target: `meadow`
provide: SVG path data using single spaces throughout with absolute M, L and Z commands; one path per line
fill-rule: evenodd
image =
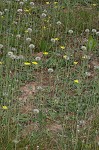
M 0 3 L 0 150 L 99 150 L 99 0 L 52 0 L 48 1 L 44 0 L 1 0 Z

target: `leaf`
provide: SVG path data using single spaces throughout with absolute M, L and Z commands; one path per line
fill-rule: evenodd
M 95 48 L 97 44 L 96 40 L 92 38 L 94 37 L 90 36 L 88 40 L 87 47 L 90 51 L 91 50 Z

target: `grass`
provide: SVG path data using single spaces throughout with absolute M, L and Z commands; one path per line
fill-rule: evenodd
M 99 20 L 99 11 L 98 9 L 99 5 L 98 1 L 84 1 L 76 0 L 72 1 L 64 0 L 63 2 L 57 1 L 57 3 L 54 1 L 47 2 L 43 0 L 41 1 L 34 1 L 34 4 L 30 1 L 1 1 L 0 4 L 0 126 L 0 150 L 45 150 L 99 150 L 99 70 L 99 26 L 98 28 Z

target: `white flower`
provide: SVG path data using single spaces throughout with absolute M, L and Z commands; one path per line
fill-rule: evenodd
M 3 47 L 3 44 L 0 44 L 0 49 L 4 48 Z
M 3 14 L 3 12 L 1 10 L 0 13 L 1 17 Z
M 18 35 L 17 33 L 16 38 L 20 39 L 21 35 L 19 33 Z
M 86 46 L 81 46 L 81 49 L 85 51 L 86 50 L 87 50 Z
M 36 61 L 40 61 L 41 59 L 42 58 L 37 56 L 35 59 Z
M 13 52 L 8 52 L 8 56 L 12 56 L 13 54 Z
M 37 86 L 37 90 L 43 90 L 42 86 Z
M 55 41 L 55 38 L 51 38 L 51 42 L 55 43 L 56 39 Z
M 44 13 L 42 13 L 41 16 L 45 18 L 47 15 Z
M 73 30 L 69 30 L 68 33 L 72 34 L 73 32 Z
M 29 28 L 26 30 L 30 33 L 32 33 L 32 29 L 30 28 Z
M 60 25 L 63 24 L 59 21 L 58 20 L 56 24 L 58 25 Z
M 29 47 L 30 49 L 34 49 L 35 47 L 35 45 L 34 44 L 30 44 Z
M 8 12 L 10 10 L 8 9 L 4 9 L 5 12 Z
M 16 51 L 18 50 L 14 47 L 12 47 L 11 49 L 12 51 Z
M 10 58 L 13 59 L 17 59 L 19 58 L 15 55 L 10 55 Z
M 33 6 L 34 6 L 34 2 L 30 2 L 30 5 Z
M 16 139 L 15 138 L 12 142 L 16 144 L 18 144 L 20 142 Z
M 85 72 L 86 76 L 91 76 L 91 73 L 89 72 Z
M 99 69 L 99 65 L 95 65 L 94 68 L 95 69 Z
M 24 56 L 23 55 L 19 55 L 18 57 L 17 55 L 17 59 L 24 59 Z
M 47 10 L 45 8 L 43 12 L 47 13 Z
M 26 38 L 27 43 L 28 42 L 31 42 L 31 38 L 27 37 L 29 38 Z
M 89 29 L 85 29 L 85 32 L 88 33 L 91 31 Z
M 18 9 L 17 11 L 18 13 L 22 13 L 23 10 L 22 9 Z
M 49 68 L 48 71 L 50 73 L 52 73 L 54 71 L 53 68 Z
M 96 29 L 92 29 L 92 32 L 95 33 L 97 32 Z
M 24 2 L 21 1 L 19 4 L 22 6 L 24 5 Z
M 99 36 L 99 30 L 97 33 L 96 31 L 96 35 Z
M 39 112 L 39 110 L 37 109 L 33 109 L 33 112 L 36 114 L 40 113 Z

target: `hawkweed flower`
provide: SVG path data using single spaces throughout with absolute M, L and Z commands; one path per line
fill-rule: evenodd
M 55 5 L 59 3 L 58 2 L 54 2 Z
M 39 113 L 39 109 L 33 109 L 34 114 L 38 114 Z
M 96 29 L 92 29 L 92 32 L 95 33 L 98 31 Z
M 0 44 L 0 51 L 3 47 L 3 44 Z
M 68 32 L 69 34 L 73 34 L 73 30 L 69 30 Z
M 61 21 L 56 21 L 58 22 L 55 24 L 60 25 L 62 24 Z
M 2 105 L 2 109 L 7 110 L 8 108 L 8 107 L 4 105 L 3 107 Z
M 71 58 L 69 56 L 65 55 L 62 57 L 66 60 L 69 60 Z
M 49 68 L 48 71 L 50 73 L 52 73 L 54 71 L 53 68 Z
M 41 59 L 42 58 L 38 56 L 34 59 L 37 61 L 40 61 Z
M 31 42 L 31 38 L 27 37 L 29 38 L 26 38 L 27 43 L 28 42 Z
M 36 61 L 32 62 L 32 64 L 37 65 L 38 63 L 39 62 L 34 62 Z
M 84 59 L 88 59 L 92 58 L 88 55 L 85 55 L 81 57 Z
M 88 33 L 91 31 L 89 29 L 85 29 L 85 32 Z
M 55 42 L 59 40 L 59 38 L 51 38 L 51 42 L 55 43 Z
M 2 63 L 4 62 L 0 62 L 0 65 L 4 64 Z
M 50 4 L 50 2 L 46 2 L 46 4 Z
M 81 50 L 86 51 L 87 49 L 87 47 L 85 46 L 81 46 Z
M 48 55 L 48 52 L 43 52 L 43 55 Z
M 60 46 L 60 47 L 63 51 L 65 48 L 65 46 Z
M 30 67 L 31 63 L 29 62 L 23 62 L 25 63 L 23 64 L 28 66 L 29 65 Z
M 98 5 L 96 4 L 92 4 L 92 6 L 96 7 Z
M 35 47 L 35 45 L 34 44 L 30 44 L 29 47 L 30 49 L 34 49 Z
M 76 61 L 73 63 L 76 65 L 79 63 Z
M 74 83 L 79 83 L 79 80 L 75 79 L 77 80 L 74 80 Z

